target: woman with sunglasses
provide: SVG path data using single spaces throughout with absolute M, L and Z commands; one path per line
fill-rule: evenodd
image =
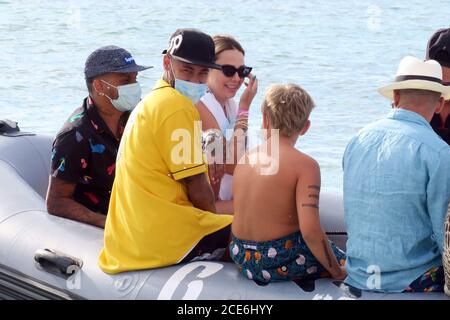
M 245 143 L 245 135 L 247 130 L 249 110 L 252 101 L 256 94 L 258 83 L 255 76 L 251 74 L 252 68 L 245 65 L 244 61 L 245 51 L 236 39 L 231 36 L 217 35 L 213 37 L 215 45 L 216 64 L 221 65 L 221 70 L 211 70 L 208 76 L 208 91 L 197 104 L 202 124 L 202 131 L 216 132 L 211 135 L 218 137 L 226 137 L 226 148 L 222 159 L 215 158 L 215 164 L 209 164 L 209 175 L 217 198 L 216 207 L 219 213 L 233 213 L 232 198 L 232 177 L 239 155 L 244 155 Z M 244 82 L 245 77 L 249 79 L 238 105 L 233 99 Z M 233 153 L 232 159 L 227 161 L 226 153 Z

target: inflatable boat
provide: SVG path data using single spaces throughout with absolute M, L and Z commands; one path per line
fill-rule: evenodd
M 277 283 L 261 286 L 241 276 L 234 264 L 209 261 L 191 263 L 164 268 L 109 275 L 101 271 L 97 265 L 97 259 L 103 244 L 103 230 L 89 225 L 50 215 L 46 210 L 45 199 L 49 176 L 52 136 L 22 132 L 13 128 L 0 134 L 0 298 L 13 299 L 208 299 L 260 300 L 319 299 L 447 299 L 444 294 L 392 294 L 365 292 L 331 279 L 320 279 L 313 282 L 296 283 L 292 282 Z M 346 237 L 341 196 L 326 193 L 321 196 L 320 204 L 322 224 L 329 236 L 338 246 L 345 248 Z

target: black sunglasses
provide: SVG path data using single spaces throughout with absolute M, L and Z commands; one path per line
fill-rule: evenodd
M 249 76 L 253 68 L 243 65 L 238 68 L 233 67 L 235 66 L 229 65 L 221 65 L 221 69 L 224 75 L 228 77 L 233 77 L 237 71 L 239 77 L 242 78 Z

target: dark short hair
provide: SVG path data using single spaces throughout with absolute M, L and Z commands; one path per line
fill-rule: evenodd
M 93 87 L 93 82 L 95 78 L 93 77 L 89 78 L 86 78 L 86 85 L 89 93 L 92 93 L 94 88 Z

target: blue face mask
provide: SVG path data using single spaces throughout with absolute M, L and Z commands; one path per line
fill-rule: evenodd
M 112 99 L 105 94 L 105 95 L 111 102 L 114 107 L 118 110 L 122 112 L 130 111 L 134 109 L 141 99 L 141 88 L 139 83 L 134 83 L 126 85 L 118 86 L 114 86 L 103 80 L 101 81 L 117 89 L 118 93 L 118 99 Z
M 188 98 L 195 104 L 200 100 L 202 96 L 206 94 L 207 90 L 207 85 L 205 84 L 200 84 L 187 81 L 178 79 L 175 76 L 175 75 L 172 64 L 170 64 L 171 70 L 172 70 L 173 78 L 175 79 L 174 86 L 175 89 Z
M 202 96 L 206 93 L 207 89 L 207 85 L 205 84 L 201 84 L 193 83 L 191 82 L 178 79 L 175 79 L 175 89 L 188 98 L 195 104 L 200 100 Z

